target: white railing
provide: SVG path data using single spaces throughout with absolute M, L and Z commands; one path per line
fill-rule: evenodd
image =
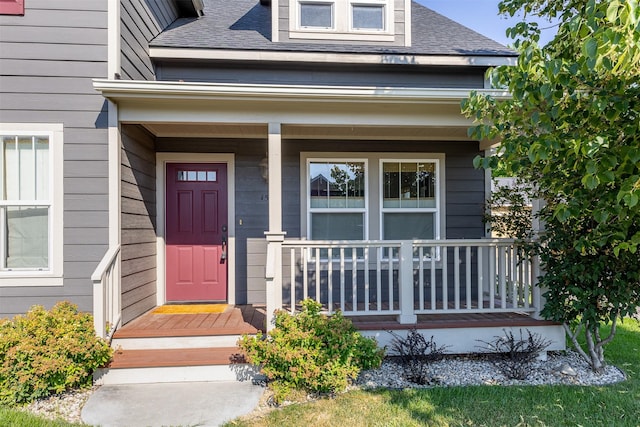
M 120 325 L 121 306 L 120 269 L 120 244 L 109 248 L 95 270 L 91 277 L 93 284 L 93 305 L 94 327 L 98 336 L 103 338 L 110 339 L 115 331 Z
M 357 241 L 320 241 L 286 240 L 277 246 L 269 244 L 271 263 L 279 251 L 281 255 L 281 272 L 267 266 L 272 282 L 268 289 L 282 296 L 283 303 L 274 308 L 285 307 L 294 312 L 302 299 L 311 298 L 322 303 L 329 313 L 338 310 L 349 316 L 376 315 L 397 315 L 400 323 L 414 323 L 418 314 L 454 313 L 533 312 L 539 311 L 540 293 L 536 285 L 539 273 L 536 260 L 529 258 L 513 239 L 480 239 L 474 240 Z

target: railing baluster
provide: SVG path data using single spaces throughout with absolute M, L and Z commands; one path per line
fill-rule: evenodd
M 352 311 L 356 312 L 358 311 L 357 298 L 357 290 L 358 292 L 357 285 L 357 251 L 356 247 L 351 249 L 352 253 L 352 302 L 353 306 Z
M 327 274 L 328 296 L 328 307 L 329 313 L 333 313 L 333 282 L 332 278 L 333 272 L 333 264 L 332 249 L 330 246 L 328 249 L 328 269 Z
M 342 312 L 345 312 L 345 270 L 344 247 L 340 247 L 340 308 Z
M 528 256 L 523 263 L 524 266 L 523 271 L 524 295 L 524 305 L 525 309 L 529 309 L 531 301 L 531 290 L 530 286 L 532 282 L 531 279 L 531 261 Z
M 442 296 L 443 300 L 442 303 L 442 307 L 444 311 L 448 310 L 449 301 L 448 300 L 448 250 L 446 246 L 441 247 L 442 253 Z
M 320 255 L 320 251 L 321 251 L 319 247 L 317 247 L 315 251 L 316 256 L 315 261 L 315 285 L 316 301 L 321 304 L 321 297 L 320 288 L 321 278 Z
M 507 271 L 509 263 L 508 260 L 508 246 L 499 246 L 499 264 L 500 266 L 499 271 L 500 297 L 500 308 L 506 308 L 507 296 Z
M 466 245 L 466 269 L 465 273 L 466 279 L 466 308 L 471 310 L 472 306 L 472 292 L 471 269 L 471 247 Z
M 434 312 L 437 308 L 437 295 L 436 290 L 437 292 L 436 279 L 436 262 L 437 248 L 433 244 L 430 249 L 431 253 L 431 268 L 430 272 L 431 280 L 431 305 L 430 309 Z
M 303 286 L 302 292 L 303 298 L 301 299 L 307 299 L 308 295 L 308 265 L 310 252 L 312 249 L 311 247 L 307 247 L 304 252 L 303 269 L 303 279 L 302 288 Z
M 460 266 L 459 247 L 455 245 L 454 250 L 454 296 L 455 300 L 454 302 L 454 306 L 456 310 L 460 309 Z
M 369 262 L 369 247 L 365 247 L 363 250 L 364 263 L 363 270 L 364 277 L 365 299 L 365 312 L 370 312 L 370 286 L 369 273 L 370 269 Z
M 382 310 L 382 276 L 381 271 L 382 267 L 381 263 L 383 251 L 383 249 L 380 245 L 378 248 L 377 246 L 376 267 L 376 279 L 377 301 L 377 310 L 380 311 Z
M 517 269 L 518 271 L 517 249 L 515 245 L 511 245 L 511 270 L 510 277 L 512 284 L 512 288 L 513 296 L 512 300 L 514 309 L 519 307 L 519 294 L 520 283 L 518 279 Z
M 393 248 L 389 246 L 388 259 L 388 281 L 389 303 L 389 310 L 394 310 L 394 301 L 393 282 L 394 284 L 393 277 Z
M 477 263 L 478 285 L 477 291 L 478 297 L 478 308 L 483 310 L 484 306 L 484 287 L 486 279 L 485 280 L 484 262 L 483 257 L 484 247 L 480 246 L 477 249 Z
M 493 310 L 495 307 L 495 303 L 496 273 L 496 252 L 497 248 L 491 247 L 489 249 L 489 276 L 488 280 L 489 290 L 489 308 Z
M 290 253 L 290 299 L 291 297 L 290 306 L 291 304 L 290 310 L 291 314 L 295 312 L 296 298 L 296 276 L 295 272 L 296 260 L 296 253 L 295 248 L 291 248 Z M 303 254 L 306 249 L 304 247 L 300 249 L 300 257 L 302 263 L 303 259 Z
M 424 311 L 424 247 L 420 245 L 418 249 L 419 263 L 418 267 L 419 269 L 418 277 L 419 293 L 419 309 Z

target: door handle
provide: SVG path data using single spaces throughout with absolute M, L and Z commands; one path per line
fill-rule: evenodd
M 224 264 L 226 260 L 227 256 L 227 236 L 226 234 L 227 230 L 227 226 L 223 224 L 222 229 L 222 233 L 223 231 L 222 238 L 222 246 L 221 251 L 220 264 Z

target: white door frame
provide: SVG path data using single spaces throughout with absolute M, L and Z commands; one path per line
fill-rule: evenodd
M 225 163 L 227 167 L 227 173 L 228 215 L 227 219 L 228 231 L 228 252 L 230 256 L 227 257 L 228 277 L 227 302 L 231 305 L 235 304 L 235 260 L 236 254 L 235 245 L 235 154 L 219 153 L 156 153 L 156 204 L 157 214 L 156 218 L 157 236 L 157 306 L 166 304 L 166 270 L 165 237 L 166 233 L 165 226 L 165 205 L 166 185 L 165 172 L 167 163 Z

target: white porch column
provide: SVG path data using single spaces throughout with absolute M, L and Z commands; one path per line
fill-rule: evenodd
M 282 231 L 282 170 L 281 123 L 269 123 L 268 128 L 268 179 L 269 213 L 269 233 Z
M 273 328 L 274 311 L 282 308 L 282 243 L 286 234 L 282 229 L 282 149 L 281 144 L 282 140 L 280 123 L 269 123 L 268 128 L 268 181 L 269 203 L 269 229 L 265 234 L 267 241 L 267 252 L 265 277 L 266 283 L 266 327 L 268 331 Z
M 398 317 L 399 324 L 417 324 L 417 316 L 414 311 L 413 260 L 413 246 L 411 241 L 403 241 L 400 248 L 399 285 L 399 302 L 401 313 Z

